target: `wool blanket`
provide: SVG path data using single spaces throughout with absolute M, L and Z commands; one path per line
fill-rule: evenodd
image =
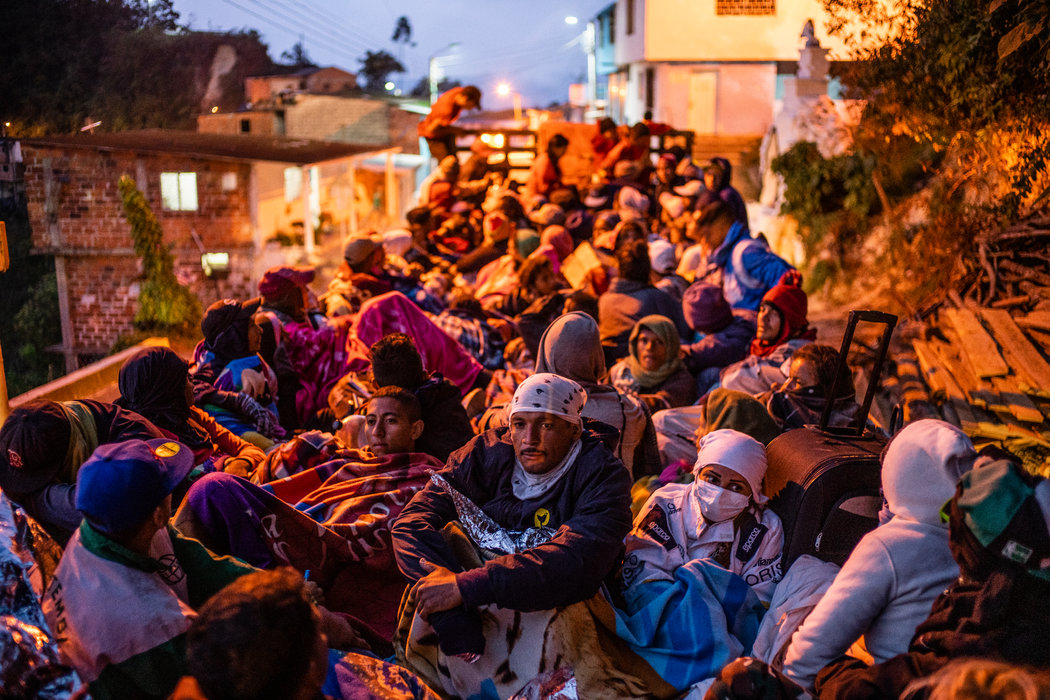
M 390 292 L 365 301 L 355 318 L 348 342 L 348 370 L 359 371 L 369 368 L 368 350 L 372 344 L 389 334 L 400 332 L 412 338 L 422 358 L 426 372 L 438 372 L 460 388 L 463 395 L 468 392 L 483 369 L 482 364 L 439 327 L 416 305 L 400 292 Z
M 715 676 L 727 663 L 749 652 L 756 637 L 765 606 L 742 578 L 705 558 L 688 562 L 677 569 L 673 581 L 653 580 L 632 585 L 624 592 L 625 608 L 616 610 L 616 631 L 667 683 L 682 691 L 698 681 Z
M 421 454 L 402 454 L 377 457 L 358 452 L 352 457 L 340 456 L 263 487 L 227 474 L 210 474 L 192 486 L 175 520 L 181 531 L 199 539 L 216 552 L 231 554 L 263 569 L 286 564 L 306 573 L 324 589 L 328 608 L 353 615 L 370 626 L 379 637 L 389 641 L 394 631 L 397 610 L 405 585 L 392 554 L 390 529 L 394 519 L 428 478 L 427 471 L 442 466 L 435 458 Z
M 311 424 L 317 412 L 326 408 L 329 393 L 339 379 L 353 368 L 349 367 L 350 357 L 347 352 L 352 317 L 346 316 L 328 320 L 316 328 L 309 322 L 289 322 L 283 324 L 281 342 L 289 361 L 301 380 L 296 395 L 296 411 L 301 424 L 306 425 Z

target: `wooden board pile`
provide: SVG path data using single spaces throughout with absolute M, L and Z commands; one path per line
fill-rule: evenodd
M 1050 311 L 1035 311 L 1014 316 L 1004 308 L 979 307 L 970 302 L 955 308 L 942 307 L 935 318 L 928 319 L 926 338 L 913 340 L 914 352 L 932 401 L 938 405 L 944 418 L 958 425 L 971 437 L 978 448 L 995 442 L 1024 459 L 1026 467 L 1035 473 L 1050 477 L 1050 374 L 1050 365 L 1043 353 L 1050 353 Z

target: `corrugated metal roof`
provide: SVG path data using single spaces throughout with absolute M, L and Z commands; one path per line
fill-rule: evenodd
M 176 130 L 148 129 L 144 130 L 109 133 L 48 136 L 18 139 L 26 146 L 86 148 L 109 151 L 128 150 L 142 153 L 177 154 L 254 161 L 268 161 L 304 165 L 378 151 L 374 145 L 355 144 L 269 136 L 212 134 Z

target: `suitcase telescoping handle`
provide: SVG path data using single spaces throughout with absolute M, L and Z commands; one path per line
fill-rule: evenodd
M 821 416 L 819 427 L 822 433 L 827 431 L 834 399 L 838 393 L 840 377 L 848 370 L 848 356 L 857 323 L 861 321 L 884 324 L 885 328 L 880 339 L 874 366 L 860 411 L 850 429 L 857 436 L 863 435 L 870 408 L 879 384 L 882 368 L 889 346 L 891 336 L 897 322 L 897 316 L 883 312 L 872 310 L 850 310 L 839 354 L 839 367 L 835 374 L 830 393 Z

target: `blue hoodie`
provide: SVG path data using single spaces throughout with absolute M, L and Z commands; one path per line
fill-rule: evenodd
M 770 250 L 764 238 L 752 238 L 748 229 L 741 221 L 732 224 L 723 243 L 712 254 L 708 260 L 707 270 L 696 278 L 710 282 L 721 283 L 726 299 L 734 309 L 746 309 L 757 311 L 766 292 L 775 286 L 785 272 L 795 268 Z M 721 269 L 721 281 L 718 273 Z

